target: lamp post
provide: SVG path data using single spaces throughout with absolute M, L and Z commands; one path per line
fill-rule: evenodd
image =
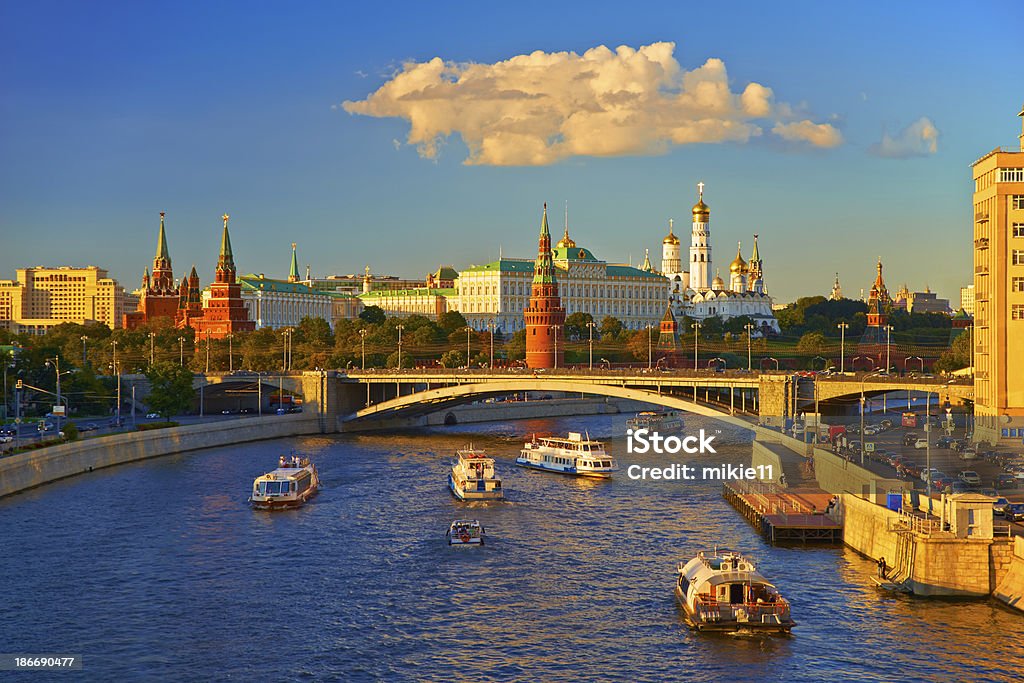
M 186 338 L 182 337 L 178 337 L 177 339 L 179 343 L 179 365 L 183 367 L 183 344 Z
M 233 333 L 226 334 L 229 344 L 229 373 L 233 373 Z
M 150 342 L 150 365 L 152 366 L 155 361 L 155 341 L 156 333 L 151 331 L 148 335 Z
M 871 361 L 871 371 L 873 372 L 875 369 L 875 365 L 870 356 L 856 356 L 851 359 L 852 365 L 853 363 L 854 371 L 856 371 L 855 365 L 857 360 L 863 359 Z
M 724 358 L 716 357 L 708 360 L 708 368 L 711 368 L 714 363 L 717 367 L 717 362 L 721 362 L 723 369 L 727 369 L 727 362 Z
M 886 349 L 886 363 L 885 374 L 889 374 L 891 366 L 890 359 L 890 351 L 891 333 L 894 328 L 890 325 L 886 325 L 884 328 L 887 334 Z
M 494 363 L 494 320 L 490 319 L 488 322 L 488 326 L 490 334 L 490 342 L 489 365 L 489 369 L 493 371 Z
M 112 359 L 111 370 L 115 369 L 117 365 L 117 344 L 118 344 L 117 340 L 112 340 L 111 342 L 113 350 L 112 353 Z
M 205 330 L 206 342 L 206 355 L 205 372 L 208 374 L 210 371 L 210 357 L 211 333 L 209 329 Z
M 117 402 L 116 409 L 116 425 L 119 429 L 121 426 L 121 380 L 120 365 L 115 356 L 115 358 L 111 366 L 112 371 L 116 374 L 117 380 L 117 389 L 116 398 Z M 116 346 L 116 341 L 114 343 Z
M 593 334 L 596 324 L 592 320 L 587 323 L 587 327 L 589 328 L 589 370 L 593 370 Z
M 467 336 L 466 369 L 468 370 L 470 369 L 471 339 L 471 335 L 473 331 L 471 327 L 467 325 L 465 329 Z
M 845 322 L 841 322 L 836 326 L 841 332 L 841 367 L 840 369 L 841 373 L 845 373 L 845 331 L 849 328 L 849 324 Z
M 611 368 L 611 363 L 608 359 L 604 358 L 600 358 L 599 360 L 603 363 L 605 364 L 606 369 L 610 370 Z
M 748 339 L 748 372 L 752 371 L 752 340 L 752 331 L 755 327 L 752 323 L 748 323 L 744 325 L 744 329 L 746 330 Z
M 71 371 L 61 372 L 59 364 L 59 356 L 56 356 L 52 359 L 47 359 L 46 365 L 50 366 L 52 361 L 56 376 L 56 402 L 58 407 L 63 405 L 65 413 L 63 417 L 67 419 L 70 408 L 66 405 L 66 401 L 62 400 L 61 387 L 61 376 L 71 374 Z M 61 429 L 61 416 L 57 415 L 57 427 L 58 433 Z
M 932 511 L 932 473 L 930 465 L 930 434 L 931 430 L 930 417 L 930 396 L 932 392 L 926 389 L 926 413 L 924 430 L 926 445 L 926 495 L 928 499 L 928 509 L 929 515 Z M 939 392 L 935 392 L 937 397 L 937 404 L 940 397 Z M 946 383 L 943 388 L 949 387 Z
M 860 404 L 861 408 L 860 421 L 860 464 L 864 466 L 864 453 L 865 443 L 864 445 L 865 409 L 866 400 L 865 391 L 865 383 L 867 379 L 873 376 L 877 376 L 881 374 L 880 372 L 872 372 L 862 378 Z
M 83 354 L 83 362 L 82 367 L 85 368 L 88 362 L 87 359 L 87 348 L 86 344 L 89 338 L 87 335 L 83 335 L 79 338 L 82 342 Z
M 694 321 L 693 325 L 694 329 L 694 371 L 696 372 L 698 369 L 698 346 L 699 332 L 702 326 L 702 323 L 698 321 Z
M 553 369 L 557 369 L 558 355 L 557 342 L 559 326 L 555 325 L 551 325 L 550 328 L 552 331 L 554 343 L 553 352 Z
M 365 371 L 366 359 L 365 342 L 368 331 L 364 328 L 359 330 L 359 334 L 361 338 L 361 369 Z
M 920 372 L 923 373 L 924 371 L 924 365 L 923 358 L 918 356 L 909 356 L 905 358 L 904 368 L 906 368 L 908 361 L 914 359 L 918 360 L 920 363 Z
M 404 325 L 398 324 L 396 328 L 398 332 L 398 340 L 397 345 L 398 361 L 397 366 L 400 371 L 402 368 L 402 332 L 404 329 Z
M 283 334 L 284 348 L 283 352 L 284 356 L 284 371 L 290 371 L 292 366 L 292 349 L 291 345 L 293 332 L 292 328 L 285 328 L 282 333 Z
M 761 363 L 762 367 L 765 361 L 771 361 L 775 363 L 775 370 L 778 371 L 780 367 L 778 359 L 773 357 L 766 357 L 761 359 Z
M 652 369 L 653 365 L 653 326 L 649 323 L 647 324 L 648 336 L 648 370 Z
M 288 369 L 288 351 L 287 344 L 288 330 L 286 329 L 282 331 L 282 376 Z

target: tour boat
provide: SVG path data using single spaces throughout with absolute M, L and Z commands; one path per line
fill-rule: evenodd
M 735 551 L 717 550 L 712 553 L 702 551 L 686 563 L 679 563 L 677 569 L 679 575 L 675 591 L 677 600 L 684 610 L 688 624 L 698 631 L 788 633 L 795 624 L 790 615 L 790 605 L 768 581 L 759 573 L 751 560 Z
M 517 465 L 540 470 L 586 477 L 608 478 L 618 468 L 615 460 L 606 453 L 602 442 L 583 437 L 580 433 L 569 432 L 568 438 L 541 437 L 526 443 L 516 461 Z
M 503 491 L 500 479 L 495 476 L 495 460 L 487 456 L 483 450 L 470 447 L 457 451 L 457 458 L 449 473 L 448 480 L 449 487 L 454 495 L 460 500 L 486 500 L 503 498 Z
M 316 467 L 308 459 L 294 456 L 288 460 L 282 455 L 277 469 L 254 479 L 252 494 L 249 501 L 255 509 L 270 510 L 296 508 L 306 503 L 309 498 L 317 492 L 320 483 Z
M 446 533 L 448 545 L 484 545 L 485 530 L 478 520 L 456 520 L 451 523 L 449 530 Z
M 627 427 L 634 430 L 646 429 L 650 432 L 675 432 L 683 429 L 683 421 L 681 415 L 676 411 L 643 411 L 626 421 Z

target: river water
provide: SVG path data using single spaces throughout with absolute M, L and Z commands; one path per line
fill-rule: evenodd
M 612 481 L 583 480 L 514 468 L 513 460 L 526 435 L 580 429 L 605 439 L 623 467 L 635 462 L 662 466 L 695 457 L 626 455 L 623 418 L 606 416 L 454 428 L 393 435 L 308 437 L 211 449 L 100 471 L 0 500 L 3 547 L 0 564 L 4 593 L 0 653 L 81 653 L 85 669 L 60 674 L 60 680 L 203 680 L 840 681 L 1018 680 L 1024 660 L 1024 618 L 993 601 L 947 601 L 882 594 L 870 582 L 875 565 L 844 547 L 769 547 L 723 499 L 717 483 L 630 481 L 622 470 Z M 717 544 L 750 553 L 790 601 L 797 627 L 791 637 L 713 636 L 688 631 L 673 598 L 675 564 Z M 245 502 L 253 477 L 275 466 L 279 453 L 306 453 L 318 464 L 325 487 L 301 510 L 272 513 L 251 511 Z M 471 441 L 496 457 L 508 500 L 500 503 L 459 503 L 445 490 L 445 476 L 454 451 Z M 443 533 L 456 517 L 478 517 L 489 531 L 486 547 L 448 547 Z M 717 434 L 715 462 L 748 462 L 751 449 L 740 431 Z M 687 431 L 716 426 L 690 416 Z M 20 679 L 44 680 L 57 674 L 33 674 Z

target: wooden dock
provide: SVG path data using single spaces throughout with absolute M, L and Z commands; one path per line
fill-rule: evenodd
M 832 495 L 820 489 L 783 489 L 771 484 L 750 484 L 743 482 L 731 482 L 724 484 L 723 495 L 750 523 L 772 543 L 787 542 L 813 542 L 838 543 L 842 541 L 842 524 L 824 512 Z

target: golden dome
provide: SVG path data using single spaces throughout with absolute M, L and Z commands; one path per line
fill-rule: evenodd
M 669 233 L 663 240 L 663 245 L 679 245 L 680 241 L 677 236 L 674 235 L 673 228 L 673 222 L 670 218 L 670 228 Z
M 566 228 L 562 239 L 557 243 L 556 248 L 572 248 L 576 247 L 576 243 L 571 239 L 568 233 L 568 229 Z
M 710 210 L 708 206 L 700 199 L 698 203 L 693 206 L 692 212 L 694 216 L 702 215 L 703 216 L 709 216 Z
M 736 257 L 730 265 L 730 273 L 744 273 L 747 269 L 747 263 L 743 259 L 740 252 L 740 245 L 738 245 L 738 249 Z
M 725 284 L 723 279 L 717 273 L 712 282 L 712 290 L 720 290 L 724 289 Z

